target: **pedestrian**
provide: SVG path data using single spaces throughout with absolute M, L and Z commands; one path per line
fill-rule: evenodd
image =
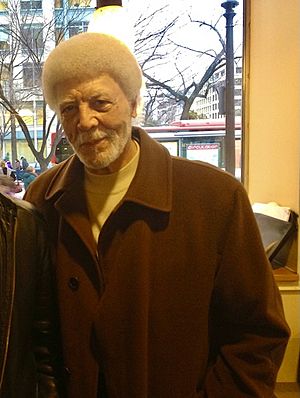
M 8 161 L 7 159 L 6 163 L 6 167 L 10 169 L 13 169 L 12 165 L 9 159 Z
M 21 162 L 21 166 L 22 170 L 26 170 L 29 165 L 29 164 L 26 158 L 22 156 L 20 158 Z
M 0 297 L 0 398 L 51 398 L 62 397 L 62 384 L 59 378 L 61 373 L 59 359 L 61 355 L 59 339 L 58 314 L 56 303 L 53 270 L 51 266 L 49 246 L 45 230 L 45 223 L 31 204 L 10 197 L 0 193 L 0 282 L 1 286 Z M 5 192 L 2 187 L 6 188 L 3 178 L 9 178 L 2 175 L 0 183 L 0 192 Z
M 16 179 L 16 175 L 14 171 L 10 166 L 11 166 L 9 161 L 9 164 L 3 160 L 0 162 L 2 173 L 2 174 L 7 176 L 11 178 L 14 182 Z
M 16 159 L 15 162 L 15 170 L 20 170 L 21 168 L 21 164 L 19 159 Z
M 55 263 L 61 318 L 64 358 L 67 375 L 67 389 L 69 398 L 123 397 L 138 398 L 152 397 L 175 398 L 199 397 L 219 398 L 272 397 L 277 374 L 289 336 L 289 329 L 285 320 L 279 291 L 274 281 L 271 267 L 266 257 L 257 225 L 246 193 L 241 183 L 229 174 L 209 164 L 171 156 L 165 148 L 148 136 L 144 130 L 131 124 L 137 114 L 142 78 L 141 70 L 133 54 L 123 43 L 111 36 L 97 33 L 82 33 L 60 43 L 48 56 L 43 69 L 43 91 L 47 103 L 57 114 L 75 154 L 44 173 L 28 187 L 25 198 L 37 206 L 44 216 L 50 229 L 49 237 L 56 248 Z
M 32 181 L 34 181 L 37 176 L 37 174 L 35 171 L 34 167 L 30 166 L 28 166 L 23 174 L 22 179 L 24 184 L 24 188 L 26 191 L 28 187 Z
M 22 180 L 22 178 L 23 172 L 21 168 L 21 164 L 19 159 L 16 159 L 15 162 L 15 168 L 16 180 L 18 181 Z

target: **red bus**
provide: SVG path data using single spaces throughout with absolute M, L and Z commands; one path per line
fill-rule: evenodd
M 180 120 L 172 122 L 169 126 L 149 127 L 144 127 L 151 137 L 163 144 L 169 151 L 172 155 L 184 157 L 193 160 L 201 160 L 211 163 L 220 168 L 225 168 L 225 118 L 221 119 Z M 236 117 L 235 132 L 235 148 L 236 170 L 236 175 L 240 177 L 241 161 L 241 119 Z
M 221 119 L 178 120 L 173 122 L 169 125 L 165 126 L 157 126 L 153 127 L 145 126 L 141 127 L 147 131 L 149 135 L 167 148 L 172 155 L 184 157 L 193 160 L 202 160 L 213 164 L 221 168 L 225 168 L 225 118 Z M 240 177 L 241 159 L 241 122 L 240 118 L 236 118 L 235 134 L 236 176 Z M 58 163 L 70 156 L 73 152 L 66 138 L 62 138 L 57 146 L 55 154 L 57 164 Z

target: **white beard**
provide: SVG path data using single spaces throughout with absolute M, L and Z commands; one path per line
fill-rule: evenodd
M 94 169 L 100 169 L 108 167 L 113 162 L 120 157 L 124 150 L 126 145 L 131 138 L 127 131 L 126 127 L 123 127 L 121 132 L 113 130 L 102 131 L 96 130 L 92 132 L 81 133 L 77 134 L 71 145 L 81 161 L 87 168 Z M 96 141 L 104 138 L 108 140 L 106 148 L 97 147 Z M 92 142 L 95 141 L 95 145 L 87 151 L 83 144 Z

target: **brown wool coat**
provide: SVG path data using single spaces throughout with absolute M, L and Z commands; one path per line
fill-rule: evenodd
M 83 168 L 76 156 L 44 173 L 32 183 L 25 198 L 34 203 L 44 214 L 48 222 L 51 238 L 57 246 L 56 264 L 68 389 L 70 398 L 97 398 L 98 374 L 104 375 L 108 398 L 220 398 L 271 397 L 276 375 L 282 359 L 289 332 L 283 313 L 280 296 L 273 279 L 271 268 L 265 256 L 258 231 L 247 196 L 241 184 L 233 177 L 210 165 L 178 158 L 171 158 L 167 151 L 140 129 L 134 128 L 133 133 L 140 143 L 141 151 L 137 172 L 124 199 L 111 215 L 102 229 L 97 250 L 89 225 L 83 187 Z

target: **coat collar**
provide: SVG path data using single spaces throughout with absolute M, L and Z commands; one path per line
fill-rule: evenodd
M 168 152 L 165 148 L 149 137 L 145 131 L 137 127 L 133 127 L 132 132 L 134 138 L 139 142 L 141 150 L 139 162 L 136 174 L 123 200 L 132 201 L 151 208 L 166 212 L 171 211 L 171 195 L 172 189 L 171 185 L 172 177 L 172 163 L 171 158 Z M 85 214 L 87 210 L 84 194 L 84 167 L 77 157 L 74 155 L 64 163 L 63 167 L 59 167 L 50 184 L 45 195 L 45 200 L 49 200 L 57 196 L 56 206 L 67 209 L 71 213 L 74 211 Z

